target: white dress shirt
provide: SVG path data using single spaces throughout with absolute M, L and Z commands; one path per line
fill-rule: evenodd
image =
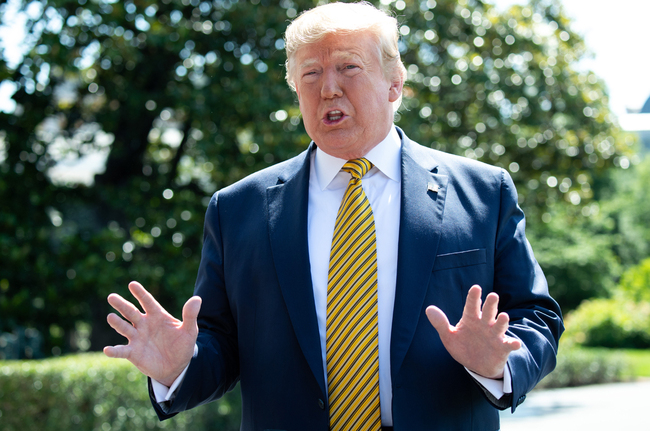
M 401 146 L 399 137 L 394 126 L 388 136 L 365 156 L 374 166 L 362 179 L 362 186 L 372 208 L 375 224 L 377 259 L 379 371 L 380 399 L 381 405 L 390 406 L 392 398 L 390 371 L 390 339 L 397 271 L 397 258 L 400 214 Z M 337 213 L 351 175 L 341 169 L 347 161 L 333 157 L 318 149 L 312 153 L 312 158 L 309 187 L 308 222 L 308 237 L 311 272 L 325 378 L 327 385 L 326 358 L 326 315 L 327 291 L 330 251 Z M 392 413 L 390 408 L 381 408 L 382 423 L 386 426 L 392 425 Z M 388 400 L 387 404 L 382 400 Z
M 390 369 L 390 341 L 396 284 L 400 217 L 401 177 L 401 139 L 393 126 L 387 137 L 364 156 L 374 167 L 362 178 L 362 187 L 372 207 L 375 225 L 377 256 L 379 372 L 380 404 L 389 408 L 381 408 L 382 425 L 392 427 L 392 391 Z M 337 213 L 351 175 L 341 169 L 348 160 L 338 159 L 317 149 L 312 155 L 309 185 L 308 226 L 309 255 L 325 380 L 327 386 L 326 347 L 326 319 L 327 287 L 330 251 Z M 498 399 L 506 393 L 512 393 L 509 369 L 506 365 L 503 380 L 488 379 L 468 370 L 470 374 Z
M 389 407 L 381 409 L 382 425 L 392 427 L 392 394 L 390 370 L 390 341 L 396 284 L 400 213 L 401 181 L 401 139 L 393 126 L 387 137 L 364 156 L 374 167 L 362 178 L 362 186 L 372 208 L 375 224 L 377 254 L 379 367 L 380 405 Z M 351 174 L 341 170 L 347 160 L 335 158 L 317 148 L 312 154 L 309 184 L 308 223 L 308 234 L 309 256 L 314 297 L 320 339 L 325 382 L 327 386 L 326 347 L 326 321 L 327 287 L 330 251 L 336 216 Z M 488 379 L 466 370 L 497 398 L 512 392 L 509 369 L 506 365 L 504 380 Z M 162 403 L 172 399 L 185 374 L 186 369 L 169 388 L 152 379 L 152 386 L 157 403 Z

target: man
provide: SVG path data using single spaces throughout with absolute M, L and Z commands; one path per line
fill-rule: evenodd
M 512 181 L 504 170 L 418 146 L 393 125 L 393 106 L 399 103 L 406 74 L 397 49 L 397 21 L 368 4 L 336 4 L 318 7 L 298 17 L 287 29 L 287 81 L 297 94 L 305 127 L 313 142 L 302 155 L 252 175 L 214 194 L 206 214 L 203 252 L 194 295 L 184 306 L 182 323 L 166 313 L 137 282 L 129 286 L 145 313 L 115 294 L 108 300 L 131 324 L 111 313 L 108 323 L 129 340 L 128 346 L 106 347 L 107 356 L 127 358 L 150 378 L 154 406 L 162 419 L 219 397 L 240 381 L 243 404 L 242 430 L 434 430 L 498 430 L 498 407 L 515 409 L 539 380 L 554 368 L 558 340 L 563 329 L 558 305 L 549 297 L 545 280 L 524 234 L 524 220 Z

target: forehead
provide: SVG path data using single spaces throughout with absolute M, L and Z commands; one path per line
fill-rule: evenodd
M 355 59 L 368 63 L 374 61 L 379 61 L 379 49 L 378 44 L 373 36 L 366 32 L 364 33 L 328 34 L 319 40 L 305 45 L 298 50 L 295 56 L 298 67 L 307 67 L 316 63 L 320 63 L 326 61 L 333 61 Z

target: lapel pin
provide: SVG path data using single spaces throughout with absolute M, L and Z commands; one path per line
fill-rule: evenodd
M 438 193 L 439 191 L 439 186 L 436 184 L 429 182 L 428 185 L 428 191 L 430 191 L 434 193 Z

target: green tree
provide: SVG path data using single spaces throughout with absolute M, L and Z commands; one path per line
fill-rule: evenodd
M 18 325 L 33 326 L 48 336 L 48 347 L 66 348 L 65 336 L 79 320 L 93 322 L 92 349 L 111 341 L 105 338 L 110 332 L 104 320 L 108 310 L 104 299 L 111 290 L 123 293 L 130 278 L 140 279 L 169 309 L 179 311 L 182 298 L 190 296 L 199 256 L 202 221 L 206 200 L 213 191 L 263 167 L 299 152 L 308 140 L 300 130 L 294 100 L 283 81 L 282 35 L 288 17 L 296 14 L 290 3 L 219 1 L 212 2 L 182 1 L 93 2 L 56 0 L 22 2 L 33 44 L 18 65 L 0 64 L 0 78 L 15 84 L 16 111 L 0 115 L 3 149 L 0 191 L 3 204 L 0 240 L 3 255 L 0 299 L 1 331 Z M 61 160 L 105 153 L 105 169 L 90 186 L 57 182 L 51 171 Z
M 650 157 L 647 156 L 630 170 L 612 172 L 608 179 L 609 186 L 602 191 L 602 211 L 604 221 L 614 236 L 614 244 L 613 248 L 621 261 L 627 267 L 637 265 L 650 255 L 650 191 L 647 186 L 650 182 Z
M 594 73 L 577 71 L 576 64 L 588 51 L 582 39 L 570 29 L 570 22 L 557 1 L 532 0 L 528 6 L 514 6 L 502 14 L 487 3 L 473 0 L 406 2 L 407 7 L 398 13 L 404 16 L 404 59 L 410 75 L 404 104 L 407 108 L 399 122 L 417 140 L 449 152 L 453 152 L 501 166 L 510 171 L 522 197 L 522 205 L 535 223 L 556 204 L 571 203 L 577 207 L 593 198 L 593 178 L 611 166 L 628 167 L 633 141 L 621 133 L 608 107 L 607 89 Z
M 541 264 L 548 276 L 551 292 L 566 311 L 574 308 L 585 298 L 607 295 L 620 272 L 617 256 L 612 250 L 612 237 L 597 222 L 597 205 L 592 205 L 600 187 L 608 185 L 606 171 L 630 168 L 636 140 L 620 131 L 608 107 L 607 89 L 594 73 L 578 71 L 577 62 L 589 52 L 580 37 L 572 31 L 559 2 L 534 0 L 525 6 L 513 6 L 503 14 L 484 2 L 468 0 L 405 2 L 403 28 L 404 58 L 409 74 L 402 115 L 398 122 L 413 139 L 425 144 L 503 167 L 511 173 L 519 191 L 521 204 L 528 217 L 529 235 Z
M 630 300 L 641 303 L 642 302 L 650 303 L 650 258 L 646 258 L 638 265 L 630 268 L 622 275 L 619 287 L 619 291 L 622 296 Z
M 38 328 L 46 337 L 46 351 L 70 348 L 69 338 L 77 322 L 92 323 L 91 349 L 114 341 L 104 320 L 108 308 L 104 297 L 113 290 L 124 294 L 128 280 L 138 278 L 175 315 L 191 292 L 198 261 L 204 205 L 212 192 L 254 171 L 296 154 L 308 144 L 295 99 L 284 83 L 282 35 L 289 20 L 317 2 L 304 0 L 213 0 L 126 0 L 23 0 L 19 5 L 28 17 L 28 51 L 16 65 L 0 54 L 0 80 L 15 87 L 16 110 L 0 114 L 0 254 L 0 332 L 20 325 Z M 607 106 L 606 89 L 593 73 L 578 73 L 574 66 L 587 50 L 556 2 L 536 0 L 503 13 L 478 0 L 383 1 L 375 3 L 395 13 L 401 24 L 403 58 L 409 72 L 403 107 L 395 121 L 420 143 L 503 166 L 513 174 L 532 225 L 553 216 L 555 207 L 576 207 L 578 215 L 593 196 L 594 177 L 612 166 L 628 167 L 631 147 L 618 130 Z M 68 159 L 105 155 L 105 169 L 88 184 L 62 183 L 53 173 Z
M 552 210 L 550 220 L 535 224 L 529 230 L 528 237 L 535 248 L 535 254 L 546 275 L 550 290 L 565 313 L 578 307 L 584 300 L 595 297 L 609 297 L 615 288 L 617 280 L 621 273 L 621 263 L 613 248 L 616 239 L 611 230 L 603 227 L 597 215 L 585 217 L 567 205 L 555 205 Z M 575 212 L 581 215 L 576 216 Z M 591 207 L 586 207 L 591 211 Z

